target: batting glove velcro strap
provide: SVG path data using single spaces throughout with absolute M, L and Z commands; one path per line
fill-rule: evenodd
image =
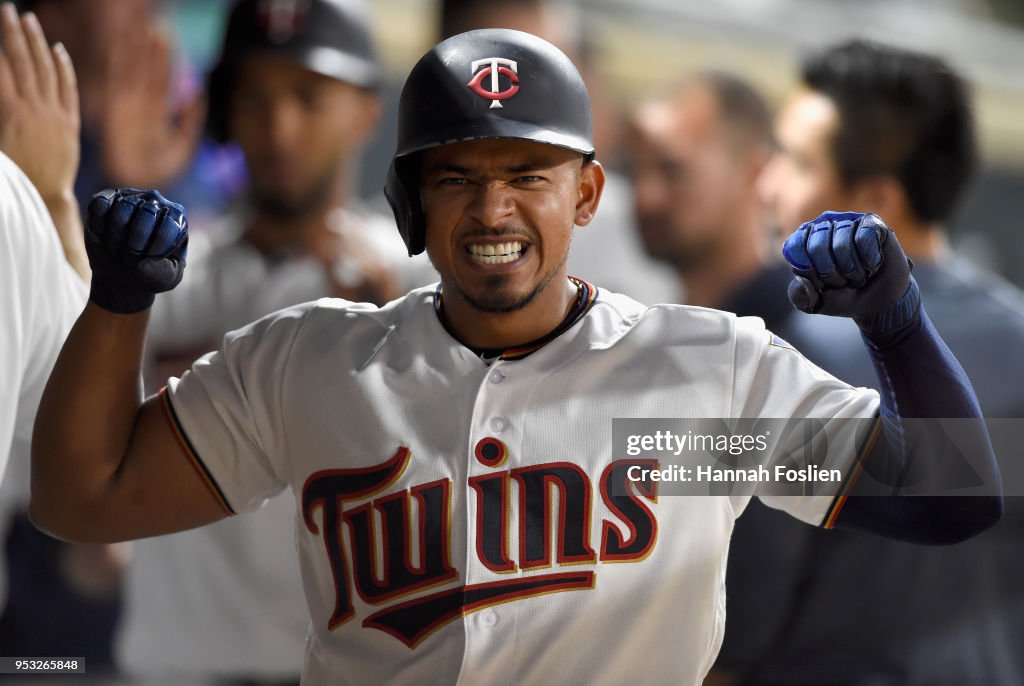
M 785 242 L 782 254 L 792 267 L 795 276 L 788 289 L 789 298 L 797 309 L 810 313 L 852 317 L 860 323 L 890 308 L 906 294 L 910 285 L 912 264 L 905 255 L 893 231 L 876 214 L 826 212 L 814 220 L 801 225 Z
M 108 189 L 94 195 L 88 206 L 85 231 L 86 247 L 93 274 L 89 300 L 113 313 L 128 314 L 148 309 L 154 301 L 155 294 L 173 289 L 181 280 L 186 260 L 188 237 L 187 217 L 183 206 L 165 199 L 157 190 Z

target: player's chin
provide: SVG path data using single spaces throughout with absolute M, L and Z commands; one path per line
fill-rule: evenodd
M 494 274 L 486 277 L 480 282 L 474 283 L 472 287 L 462 289 L 465 300 L 477 310 L 481 312 L 496 314 L 516 312 L 525 308 L 532 302 L 543 288 L 543 284 L 526 285 L 517 283 L 510 275 Z

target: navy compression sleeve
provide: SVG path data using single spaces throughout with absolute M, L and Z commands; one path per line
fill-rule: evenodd
M 885 440 L 879 440 L 866 462 L 865 471 L 901 476 L 893 482 L 892 495 L 858 495 L 857 485 L 839 514 L 834 526 L 866 530 L 891 538 L 926 544 L 954 543 L 970 537 L 996 523 L 1003 512 L 999 471 L 975 393 L 962 367 L 939 336 L 921 305 L 915 282 L 902 299 L 883 314 L 857 320 L 880 382 L 881 410 Z M 960 459 L 959 455 L 938 454 L 950 449 L 948 441 L 940 445 L 935 423 L 902 420 L 977 418 L 977 422 L 956 422 L 956 433 L 961 445 L 968 444 L 971 455 L 967 461 L 991 494 L 977 496 L 933 495 L 898 495 L 903 484 L 918 477 L 927 479 L 939 459 Z

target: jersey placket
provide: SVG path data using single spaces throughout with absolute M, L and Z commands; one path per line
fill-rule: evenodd
M 523 360 L 511 362 L 499 358 L 491 366 L 478 387 L 471 418 L 467 459 L 465 582 L 467 589 L 521 577 L 515 557 L 518 544 L 515 492 L 509 472 L 519 464 L 522 448 L 522 408 L 528 391 Z M 496 656 L 507 656 L 516 645 L 517 615 L 511 604 L 484 599 L 476 601 L 469 595 L 463 619 L 465 642 L 464 657 L 459 683 L 516 684 L 516 675 L 506 669 L 496 669 L 497 663 L 514 664 L 514 660 L 496 660 Z M 503 493 L 504 503 L 498 503 Z

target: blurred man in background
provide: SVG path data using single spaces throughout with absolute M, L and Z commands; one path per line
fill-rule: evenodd
M 1010 496 L 1002 523 L 978 538 L 950 548 L 900 546 L 856 532 L 799 530 L 755 502 L 737 522 L 728 574 L 728 624 L 713 683 L 814 685 L 1019 684 L 1024 680 L 1024 567 L 1019 542 L 1022 506 Z M 975 132 L 966 84 L 941 59 L 858 40 L 811 56 L 802 64 L 802 86 L 786 103 L 776 122 L 778 152 L 763 178 L 762 189 L 779 225 L 788 226 L 828 209 L 879 213 L 896 232 L 909 257 L 934 324 L 968 373 L 986 417 L 1024 417 L 1024 394 L 1013 380 L 1024 377 L 1024 299 L 1019 291 L 992 274 L 979 272 L 952 254 L 942 233 L 976 166 Z M 868 355 L 841 340 L 852 332 L 838 319 L 798 316 L 788 334 L 795 346 L 828 371 L 856 385 L 875 385 Z M 766 543 L 769 529 L 773 540 L 809 537 L 802 554 L 793 557 Z M 763 626 L 765 596 L 772 599 L 776 620 L 770 633 Z M 780 585 L 757 583 L 767 574 Z
M 632 176 L 637 230 L 648 255 L 672 268 L 680 283 L 675 300 L 685 293 L 686 303 L 764 317 L 773 330 L 793 311 L 784 296 L 791 274 L 774 250 L 755 186 L 771 155 L 771 119 L 762 97 L 742 79 L 724 72 L 707 71 L 684 79 L 663 95 L 648 100 L 636 107 L 630 120 L 629 159 Z
M 573 236 L 573 247 L 569 257 L 569 273 L 607 289 L 626 294 L 646 304 L 671 301 L 676 297 L 678 289 L 671 270 L 651 259 L 645 254 L 634 229 L 629 180 L 614 170 L 621 132 L 620 116 L 604 86 L 593 47 L 587 39 L 583 18 L 573 5 L 555 0 L 510 0 L 506 2 L 492 2 L 485 0 L 442 0 L 440 16 L 441 39 L 466 31 L 484 28 L 505 28 L 519 30 L 541 37 L 562 49 L 579 68 L 591 96 L 595 144 L 606 170 L 606 183 L 601 202 L 601 211 L 588 227 L 578 227 Z
M 190 246 L 189 283 L 154 306 L 147 346 L 153 365 L 148 376 L 159 384 L 171 375 L 180 376 L 196 356 L 218 347 L 224 333 L 288 305 L 327 296 L 381 304 L 433 278 L 424 261 L 410 261 L 392 220 L 369 212 L 355 199 L 361 151 L 376 124 L 380 108 L 375 91 L 381 76 L 367 9 L 360 0 L 314 0 L 305 4 L 243 0 L 234 4 L 227 25 L 220 57 L 208 80 L 209 132 L 217 140 L 240 145 L 251 180 L 242 205 L 217 225 L 209 242 Z M 308 618 L 294 551 L 295 500 L 289 490 L 268 503 L 254 518 L 233 518 L 204 529 L 138 542 L 127 579 L 125 617 L 118 638 L 119 662 L 128 673 L 178 683 L 198 683 L 213 677 L 248 683 L 298 683 Z

